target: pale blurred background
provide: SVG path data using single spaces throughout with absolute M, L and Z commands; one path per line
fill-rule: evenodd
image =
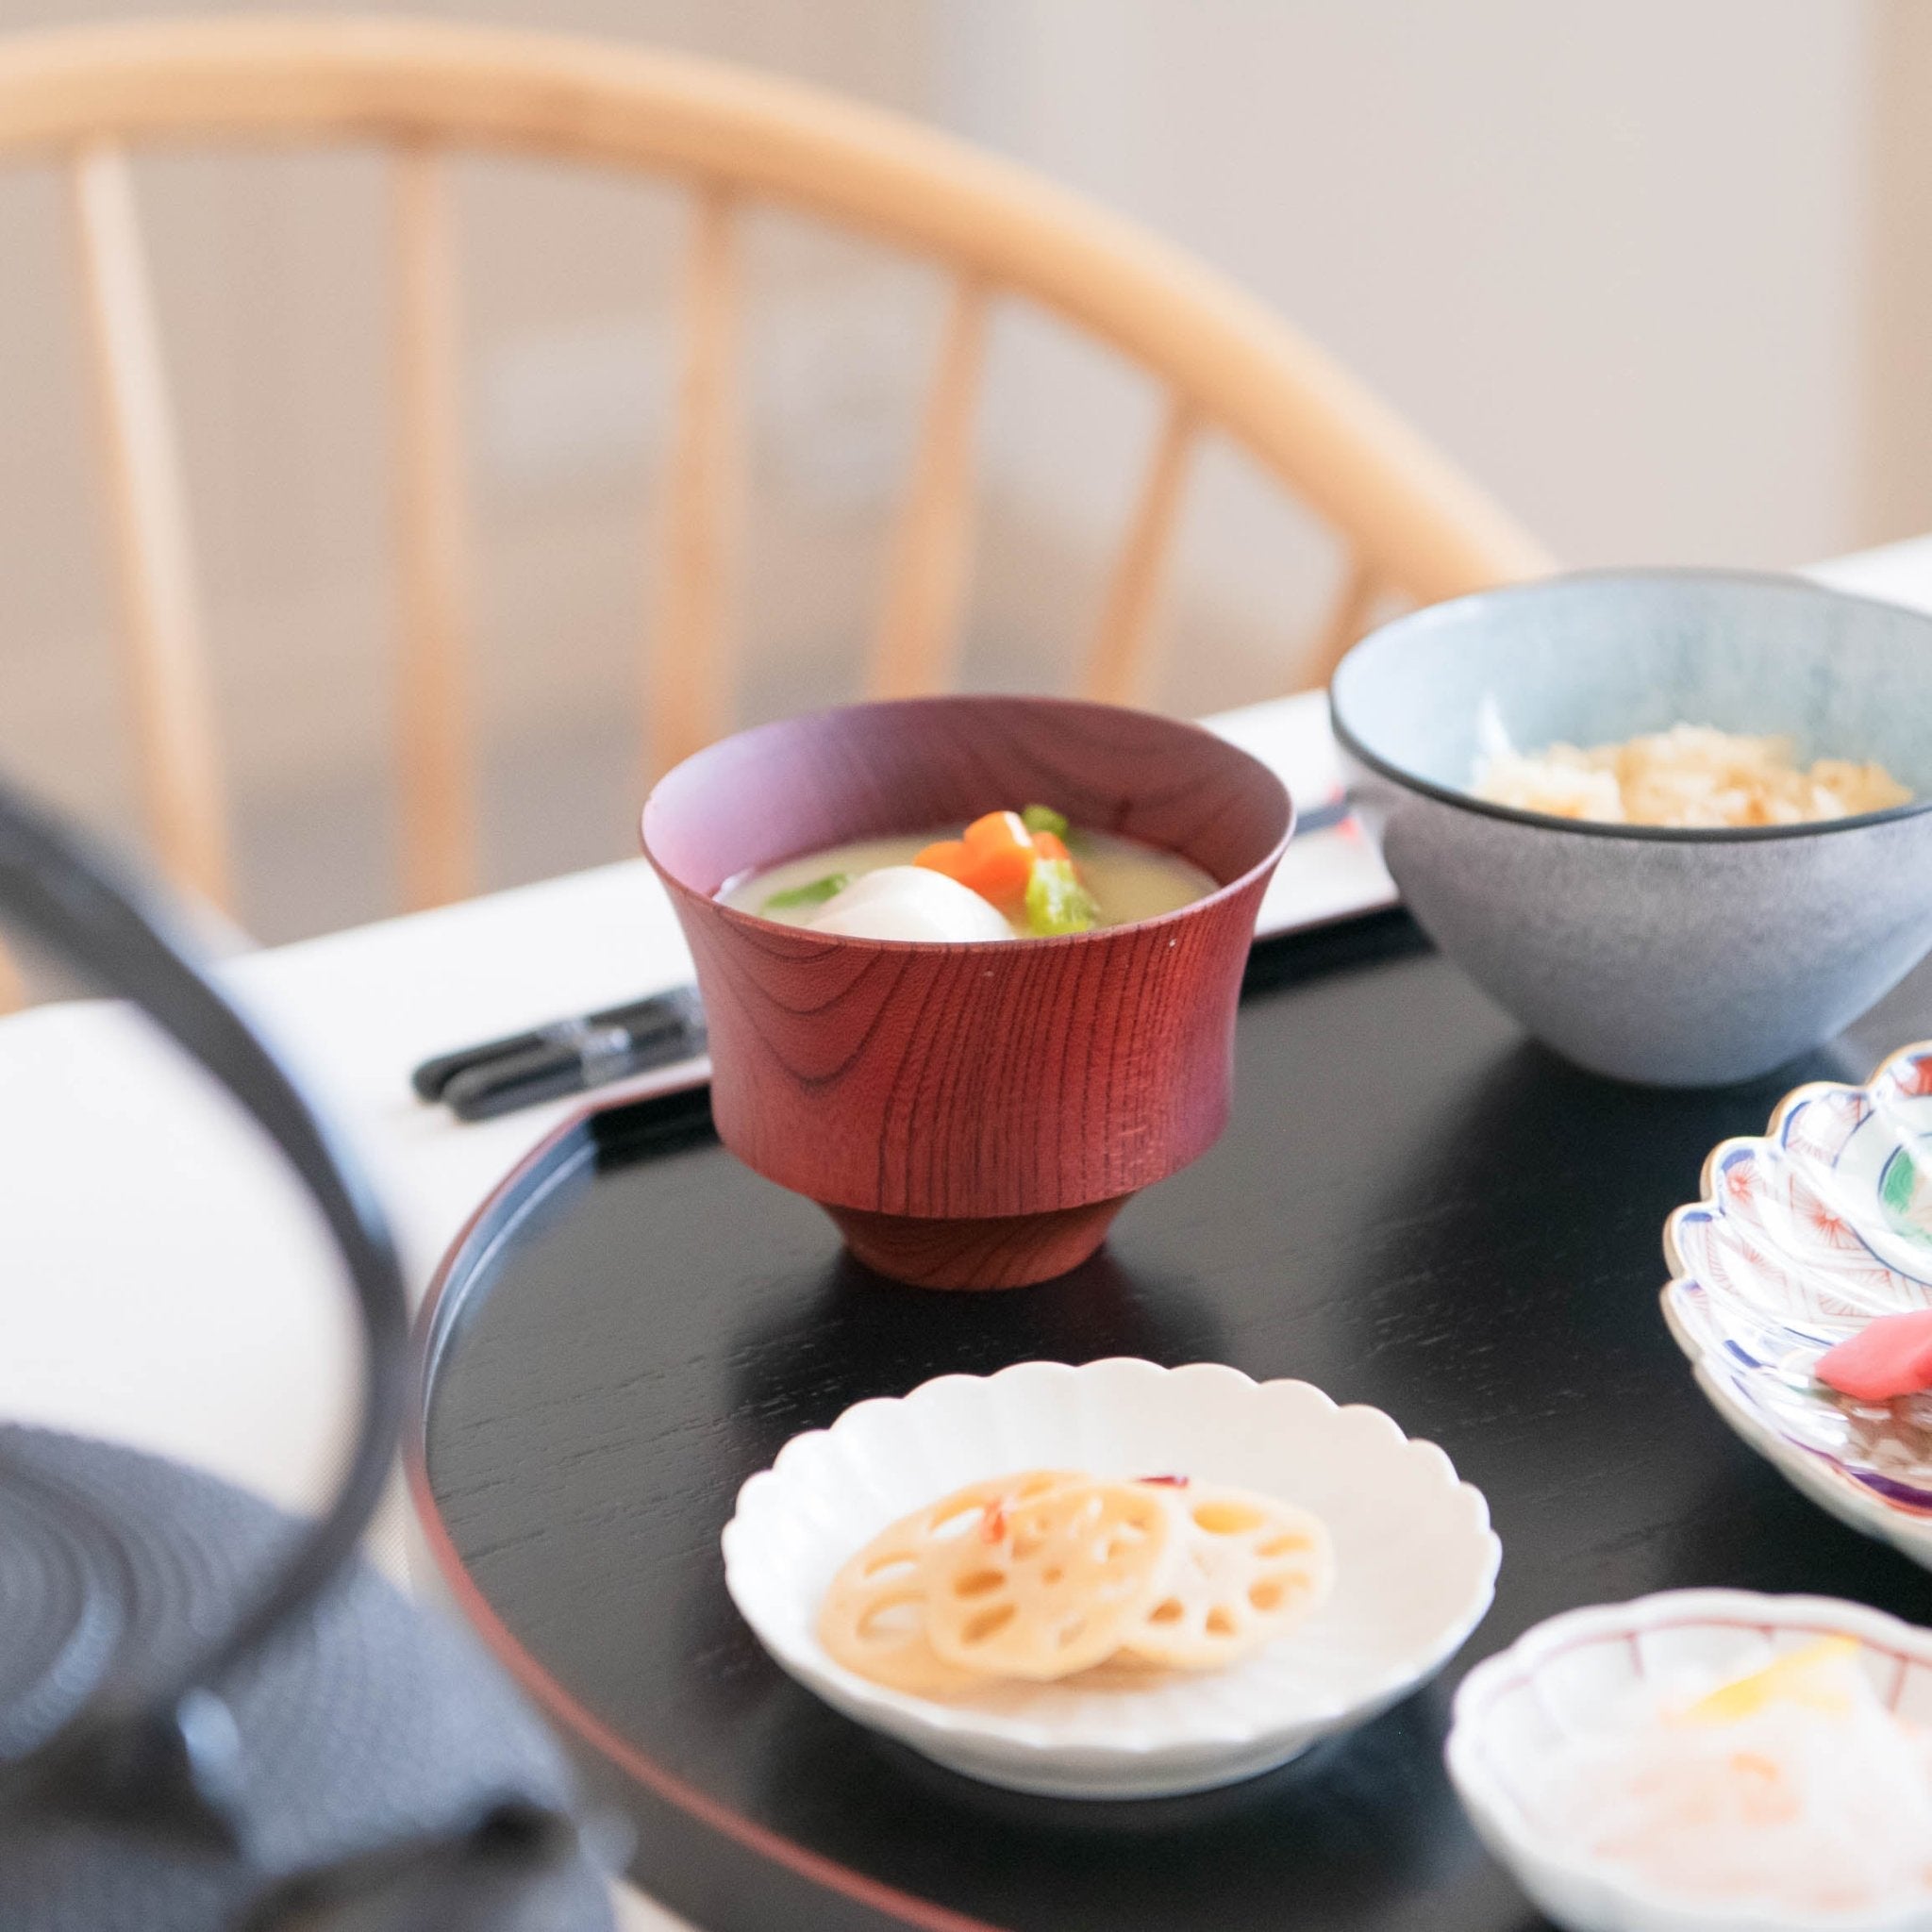
M 1160 229 L 1281 308 L 1444 447 L 1568 564 L 1656 560 L 1781 567 L 1932 527 L 1932 11 L 1919 0 L 473 0 L 409 10 L 648 41 L 784 72 L 933 121 L 1002 150 Z M 384 425 L 385 211 L 375 158 L 301 154 L 142 159 L 140 184 L 192 486 L 240 834 L 242 919 L 272 941 L 391 910 L 387 718 L 390 594 Z M 628 854 L 638 795 L 636 688 L 674 351 L 665 301 L 682 228 L 669 191 L 520 164 L 475 161 L 462 172 L 468 430 L 483 542 L 480 625 L 488 741 L 489 886 Z M 751 508 L 741 611 L 749 717 L 851 692 L 938 323 L 937 284 L 915 268 L 774 214 L 755 226 Z M 0 175 L 0 765 L 130 836 L 136 827 L 62 197 L 52 170 Z M 1043 321 L 1000 323 L 985 414 L 969 682 L 1053 688 L 1067 681 L 1151 426 L 1153 396 Z M 1289 690 L 1335 570 L 1327 541 L 1229 451 L 1215 449 L 1198 475 L 1170 605 L 1163 704 L 1196 712 Z M 0 0 L 0 28 L 180 9 Z

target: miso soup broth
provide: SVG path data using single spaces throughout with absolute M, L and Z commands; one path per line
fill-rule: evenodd
M 1219 889 L 1217 881 L 1203 869 L 1181 858 L 1115 835 L 1074 828 L 1066 833 L 1066 855 L 1091 911 L 1080 924 L 1041 925 L 1024 900 L 992 900 L 1013 937 L 1027 938 L 1047 932 L 1123 925 L 1173 912 Z M 921 856 L 961 840 L 961 828 L 956 825 L 929 831 L 858 841 L 818 851 L 729 881 L 717 896 L 734 908 L 793 925 L 811 926 L 832 899 L 851 884 L 883 869 L 911 867 Z M 934 937 L 977 937 L 981 935 L 944 933 Z M 907 934 L 881 932 L 873 936 L 903 938 Z

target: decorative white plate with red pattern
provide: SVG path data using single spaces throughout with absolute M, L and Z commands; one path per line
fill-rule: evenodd
M 1932 1041 L 1897 1051 L 1863 1087 L 1819 1083 L 1798 1088 L 1778 1105 L 1765 1136 L 1726 1140 L 1705 1163 L 1702 1201 L 1677 1209 L 1666 1224 L 1665 1252 L 1674 1276 L 1662 1294 L 1663 1310 L 1704 1391 L 1729 1424 L 1808 1495 L 1853 1526 L 1890 1541 L 1932 1568 L 1932 1391 L 1874 1404 L 1857 1401 L 1819 1384 L 1813 1371 L 1821 1356 L 1877 1316 L 1932 1307 Z
M 1698 1589 L 1568 1611 L 1534 1626 L 1508 1648 L 1475 1666 L 1457 1689 L 1445 1755 L 1453 1783 L 1482 1840 L 1554 1924 L 1574 1932 L 1932 1932 L 1932 1907 L 1924 1886 L 1844 1909 L 1816 1909 L 1762 1893 L 1726 1896 L 1663 1889 L 1655 1879 L 1584 1848 L 1555 1815 L 1550 1802 L 1566 1748 L 1628 1725 L 1632 1702 L 1665 1686 L 1744 1674 L 1826 1637 L 1846 1638 L 1880 1705 L 1913 1725 L 1932 1725 L 1932 1633 L 1863 1606 L 1828 1598 Z

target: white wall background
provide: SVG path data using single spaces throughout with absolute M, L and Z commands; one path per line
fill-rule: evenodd
M 1320 339 L 1474 471 L 1565 560 L 1786 565 L 1856 542 L 1872 9 L 1860 0 L 936 0 L 936 110 L 952 125 L 1151 224 L 1247 284 Z M 1029 389 L 994 424 L 994 457 L 1039 493 L 1103 518 L 1117 491 L 1117 442 L 1066 434 L 1041 400 L 1064 389 L 1064 374 L 1035 347 Z M 1229 491 L 1220 507 L 1232 530 L 1205 558 L 1219 572 L 1266 575 L 1255 513 Z

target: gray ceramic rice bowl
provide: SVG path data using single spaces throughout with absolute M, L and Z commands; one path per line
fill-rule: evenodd
M 1624 1079 L 1668 1086 L 1716 1085 L 1758 1075 L 1820 1043 L 1864 1012 L 1932 947 L 1932 617 L 1790 578 L 1658 570 L 1580 575 L 1480 593 L 1414 612 L 1373 633 L 1346 657 L 1331 684 L 1331 711 L 1360 809 L 1410 910 L 1436 943 L 1534 1034 L 1579 1065 Z M 1691 830 L 1588 823 L 1514 809 L 1472 795 L 1479 754 L 1502 734 L 1516 750 L 1616 741 L 1682 723 L 1792 738 L 1801 763 L 1822 756 L 1880 761 L 1915 794 L 1912 803 L 1879 812 L 1790 826 Z

